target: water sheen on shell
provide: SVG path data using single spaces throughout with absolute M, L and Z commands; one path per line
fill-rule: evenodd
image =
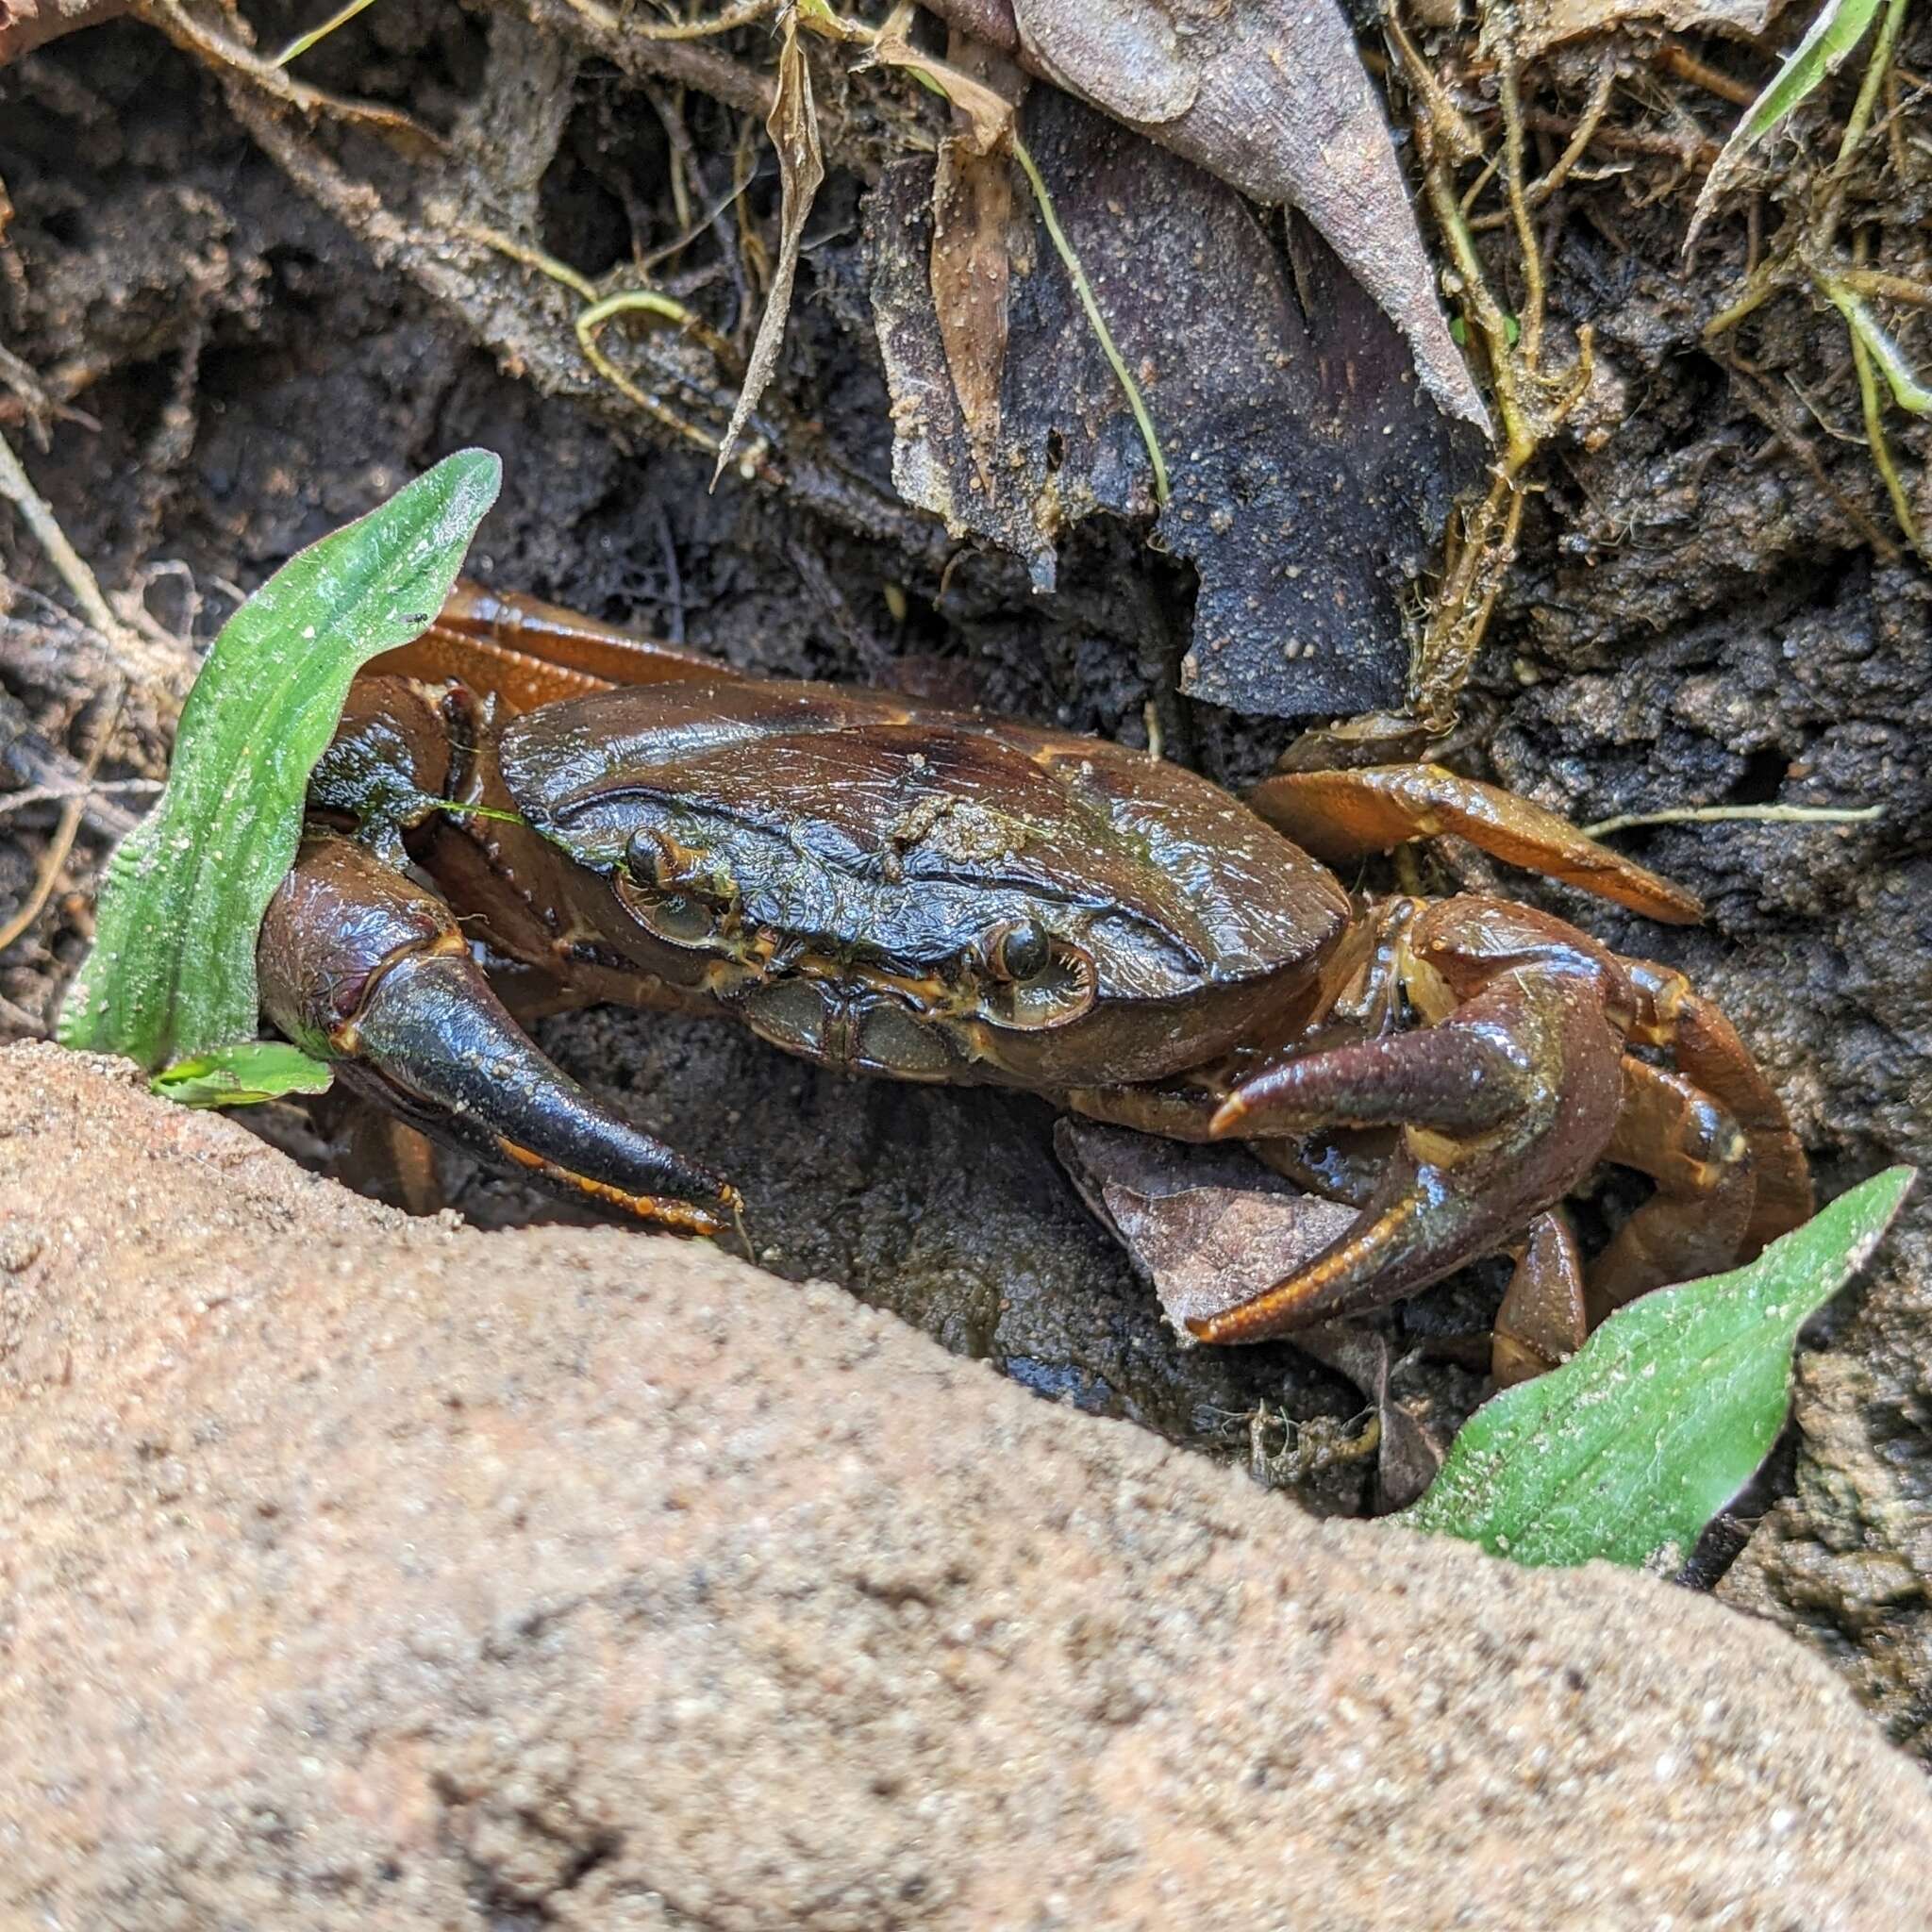
M 582 864 L 608 876 L 620 868 L 634 834 L 654 829 L 706 857 L 721 885 L 735 885 L 745 921 L 827 951 L 932 968 L 965 955 L 1003 921 L 1030 919 L 1092 956 L 1101 999 L 1173 999 L 1196 990 L 1268 977 L 1305 963 L 1330 941 L 1347 916 L 1347 898 L 1324 870 L 1218 787 L 1183 769 L 1108 743 L 922 705 L 897 696 L 815 684 L 756 685 L 699 679 L 675 685 L 629 688 L 546 707 L 510 722 L 501 737 L 501 771 L 519 809 L 535 828 Z

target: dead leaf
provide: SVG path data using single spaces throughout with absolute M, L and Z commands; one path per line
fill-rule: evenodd
M 1355 1209 L 1299 1191 L 1238 1147 L 1192 1147 L 1122 1128 L 1065 1118 L 1055 1125 L 1056 1148 L 1077 1188 L 1151 1281 L 1175 1334 L 1188 1339 L 1187 1321 L 1219 1314 L 1250 1299 L 1319 1253 L 1357 1219 Z
M 1355 1221 L 1355 1209 L 1301 1192 L 1239 1148 L 1188 1146 L 1112 1126 L 1064 1118 L 1055 1127 L 1056 1150 L 1077 1190 L 1151 1282 L 1176 1334 L 1187 1336 L 1186 1322 L 1236 1307 L 1304 1263 Z M 1392 1357 L 1388 1338 L 1375 1328 L 1332 1321 L 1297 1331 L 1287 1339 L 1362 1391 L 1381 1424 L 1377 1452 L 1378 1507 L 1403 1507 L 1424 1490 L 1441 1461 L 1443 1447 L 1391 1391 Z
M 937 59 L 917 47 L 909 38 L 912 0 L 904 0 L 880 28 L 866 56 L 854 64 L 858 69 L 880 65 L 900 68 L 921 77 L 933 91 L 941 93 L 965 121 L 964 139 L 975 154 L 987 155 L 1005 145 L 1012 128 L 1013 102 L 964 67 Z
M 779 254 L 741 391 L 721 443 L 712 479 L 714 489 L 747 422 L 773 375 L 783 339 L 805 225 L 824 173 L 808 64 L 796 29 L 795 12 L 787 10 L 778 66 L 778 92 L 766 125 L 779 161 L 781 194 Z
M 1489 415 L 1438 301 L 1435 270 L 1422 239 L 1378 97 L 1360 62 L 1351 28 L 1334 0 L 926 0 L 933 9 L 1018 58 L 1023 64 L 1216 175 L 1257 202 L 1299 208 L 1408 341 L 1421 379 L 1442 410 L 1490 432 Z
M 967 109 L 955 107 L 955 122 L 966 126 L 941 143 L 934 183 L 930 279 L 932 298 L 947 364 L 981 485 L 990 494 L 996 487 L 994 464 L 1001 424 L 999 396 L 1008 346 L 1009 277 L 1008 235 L 1014 202 L 1012 169 L 1003 150 L 982 148 Z M 1024 76 L 991 49 L 955 31 L 949 52 L 953 66 L 982 83 L 1003 82 L 997 91 L 1011 119 L 1011 101 L 1025 87 Z
M 1556 45 L 1638 21 L 1655 23 L 1674 31 L 1723 29 L 1752 38 L 1765 31 L 1774 10 L 1773 0 L 1533 0 L 1516 12 L 1514 26 L 1516 50 L 1524 59 L 1535 59 Z
M 1407 344 L 1372 300 L 1311 235 L 1293 282 L 1280 246 L 1234 190 L 1050 88 L 1036 86 L 1024 107 L 1024 135 L 1168 454 L 1170 503 L 1158 507 L 1146 446 L 1066 273 L 1024 199 L 1017 203 L 1004 368 L 999 371 L 998 441 L 991 458 L 956 386 L 958 364 L 935 312 L 930 243 L 933 163 L 914 158 L 890 166 L 866 204 L 872 300 L 893 410 L 893 481 L 905 499 L 1024 558 L 1037 589 L 1054 588 L 1063 530 L 1095 511 L 1158 519 L 1156 541 L 1193 563 L 1200 580 L 1183 686 L 1191 694 L 1255 715 L 1330 716 L 1394 708 L 1402 699 L 1408 658 L 1400 608 L 1401 587 L 1424 562 L 1458 484 L 1474 480 L 1481 445 L 1421 396 Z

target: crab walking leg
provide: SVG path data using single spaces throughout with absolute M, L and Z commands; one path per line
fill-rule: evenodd
M 713 680 L 739 676 L 730 667 L 686 649 L 627 632 L 568 609 L 515 593 L 492 591 L 459 579 L 434 623 L 416 640 L 373 660 L 373 671 L 437 682 L 454 680 L 496 698 L 506 712 L 520 713 L 557 700 L 626 686 L 679 681 L 701 675 Z
M 346 1081 L 430 1135 L 569 1198 L 589 1199 L 683 1233 L 716 1234 L 731 1224 L 741 1205 L 735 1189 L 598 1103 L 544 1057 L 515 1024 L 475 962 L 450 909 L 356 841 L 328 835 L 308 838 L 268 910 L 258 949 L 264 1009 L 284 1034 L 341 1067 Z
M 1589 1270 L 1590 1303 L 1593 1321 L 1658 1286 L 1724 1270 L 1743 1257 L 1757 1189 L 1749 1141 L 1731 1115 L 1688 1076 L 1627 1058 L 1624 1066 L 1624 1103 L 1605 1158 L 1651 1176 L 1657 1191 L 1635 1210 Z
M 1669 924 L 1695 924 L 1703 910 L 1694 895 L 1589 837 L 1557 815 L 1489 784 L 1462 777 L 1440 766 L 1420 763 L 1278 775 L 1262 781 L 1245 797 L 1249 807 L 1324 864 L 1340 865 L 1415 839 L 1453 833 L 1506 862 L 1539 873 Z
M 1584 1343 L 1590 1329 L 1581 1257 L 1567 1216 L 1559 1207 L 1535 1218 L 1515 1262 L 1514 1270 L 1493 1327 L 1491 1374 L 1501 1387 L 1534 1378 L 1561 1364 Z
M 1729 1021 L 1678 972 L 1652 961 L 1621 958 L 1638 995 L 1638 1012 L 1631 1038 L 1647 1044 L 1669 1048 L 1677 1070 L 1729 1114 L 1746 1138 L 1755 1183 L 1755 1202 L 1735 1259 L 1751 1259 L 1770 1241 L 1809 1219 L 1814 1204 L 1808 1163 L 1780 1100 Z
M 1253 1137 L 1313 1127 L 1403 1124 L 1380 1185 L 1351 1228 L 1303 1268 L 1241 1307 L 1190 1327 L 1205 1341 L 1257 1341 L 1327 1316 L 1371 1308 L 1407 1295 L 1495 1248 L 1557 1202 L 1594 1166 L 1611 1137 L 1621 1102 L 1622 1025 L 1631 1001 L 1628 983 L 1608 956 L 1527 910 L 1474 898 L 1434 906 L 1415 928 L 1414 990 L 1424 1008 L 1446 995 L 1456 1001 L 1434 1026 L 1315 1054 L 1268 1069 L 1233 1093 L 1214 1119 L 1215 1134 Z

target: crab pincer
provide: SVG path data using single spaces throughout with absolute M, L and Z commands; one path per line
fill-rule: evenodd
M 309 1051 L 337 1064 L 344 1082 L 433 1138 L 508 1171 L 523 1171 L 561 1195 L 576 1195 L 679 1232 L 721 1233 L 738 1216 L 741 1197 L 728 1183 L 636 1126 L 584 1091 L 534 1046 L 491 988 L 446 905 L 353 841 L 325 834 L 308 838 L 267 912 L 258 951 L 264 1008 L 279 1028 Z
M 1262 1339 L 1331 1314 L 1391 1303 L 1497 1248 L 1580 1181 L 1601 1159 L 1619 1118 L 1623 1044 L 1636 1002 L 1627 978 L 1611 956 L 1553 919 L 1503 902 L 1470 897 L 1430 905 L 1410 925 L 1391 966 L 1411 1007 L 1435 1024 L 1282 1060 L 1239 1085 L 1212 1118 L 1212 1135 L 1255 1140 L 1323 1129 L 1396 1126 L 1398 1135 L 1378 1186 L 1353 1226 L 1290 1277 L 1241 1306 L 1191 1325 L 1198 1338 L 1214 1342 Z

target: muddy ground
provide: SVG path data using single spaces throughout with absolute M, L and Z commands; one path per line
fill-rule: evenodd
M 961 545 L 892 496 L 888 397 L 870 310 L 862 204 L 891 136 L 858 102 L 809 230 L 778 393 L 835 482 L 778 491 L 709 475 L 531 329 L 521 281 L 467 277 L 366 221 L 305 161 L 318 152 L 381 184 L 404 165 L 360 133 L 275 121 L 148 25 L 125 20 L 76 34 L 0 75 L 0 174 L 15 210 L 0 258 L 5 344 L 61 403 L 36 448 L 29 403 L 0 419 L 74 543 L 110 590 L 138 584 L 161 627 L 205 640 L 245 588 L 451 448 L 480 442 L 503 454 L 507 481 L 470 569 L 773 673 L 888 681 L 1143 743 L 1151 707 L 1169 752 L 1231 781 L 1255 776 L 1295 734 L 1288 720 L 1243 718 L 1176 695 L 1193 614 L 1193 574 L 1105 513 L 1067 533 L 1052 596 L 1034 594 L 1020 562 Z M 1554 329 L 1593 325 L 1602 374 L 1583 413 L 1553 447 L 1466 704 L 1456 762 L 1585 821 L 1685 805 L 1883 806 L 1874 824 L 1685 824 L 1625 834 L 1624 848 L 1706 896 L 1704 926 L 1670 932 L 1511 874 L 1507 889 L 1577 918 L 1614 946 L 1679 963 L 1727 1008 L 1782 1091 L 1829 1192 L 1895 1159 L 1932 1161 L 1932 585 L 1902 541 L 1864 444 L 1843 328 L 1814 301 L 1778 297 L 1727 347 L 1699 334 L 1741 271 L 1752 225 L 1721 221 L 1687 264 L 1677 255 L 1696 175 L 1636 145 L 1551 204 L 1544 229 Z M 594 1012 L 546 1022 L 543 1041 L 563 1064 L 745 1186 L 758 1257 L 785 1274 L 829 1276 L 1047 1394 L 1243 1457 L 1257 1405 L 1340 1422 L 1361 1407 L 1354 1390 L 1290 1347 L 1185 1353 L 1054 1160 L 1049 1110 L 1024 1097 L 849 1083 L 717 1028 Z M 1900 1740 L 1932 1752 L 1932 1265 L 1923 1208 L 1866 1284 L 1822 1325 L 1776 1505 L 1724 1588 L 1809 1635 L 1846 1668 Z M 656 236 L 672 138 L 635 81 L 595 58 L 564 75 L 535 36 L 513 65 L 504 21 L 420 0 L 384 0 L 312 56 L 315 85 L 408 108 L 439 131 L 490 130 L 530 153 L 522 211 L 549 252 L 592 277 Z M 61 593 L 37 548 L 0 505 L 0 672 L 44 737 L 77 750 L 100 665 L 40 600 Z M 84 943 L 99 834 L 86 827 L 47 911 L 0 962 L 9 1031 L 42 1027 Z M 715 192 L 757 169 L 745 206 L 769 244 L 776 182 L 743 117 L 691 91 L 680 96 L 695 181 Z M 1620 110 L 1639 132 L 1684 114 L 1721 137 L 1736 108 L 1659 81 L 1656 37 L 1624 39 Z M 45 856 L 56 808 L 16 810 L 0 843 L 0 911 L 25 899 Z M 1394 1317 L 1400 1334 L 1442 1335 L 1478 1324 L 1495 1280 L 1456 1284 Z M 685 292 L 741 337 L 758 305 L 724 246 Z M 548 1211 L 493 1179 L 453 1172 L 456 1205 L 490 1224 Z M 1536 81 L 1556 146 L 1591 72 L 1557 59 Z M 151 774 L 163 734 L 133 721 L 104 766 L 112 776 Z M 1350 1463 L 1308 1479 L 1318 1507 L 1364 1507 L 1371 1475 Z M 1692 40 L 1690 49 L 1755 85 L 1770 62 L 1748 43 Z M 1447 1417 L 1481 1392 L 1475 1375 L 1439 1365 L 1428 1389 Z M 1925 442 L 1894 418 L 1894 450 L 1925 515 Z M 264 7 L 250 15 L 265 46 L 308 22 Z M 755 28 L 726 43 L 750 69 L 770 58 Z M 1431 878 L 1495 876 L 1453 850 Z M 1932 63 L 1924 26 L 1900 55 L 1907 75 Z M 1924 189 L 1897 221 L 1922 234 Z

